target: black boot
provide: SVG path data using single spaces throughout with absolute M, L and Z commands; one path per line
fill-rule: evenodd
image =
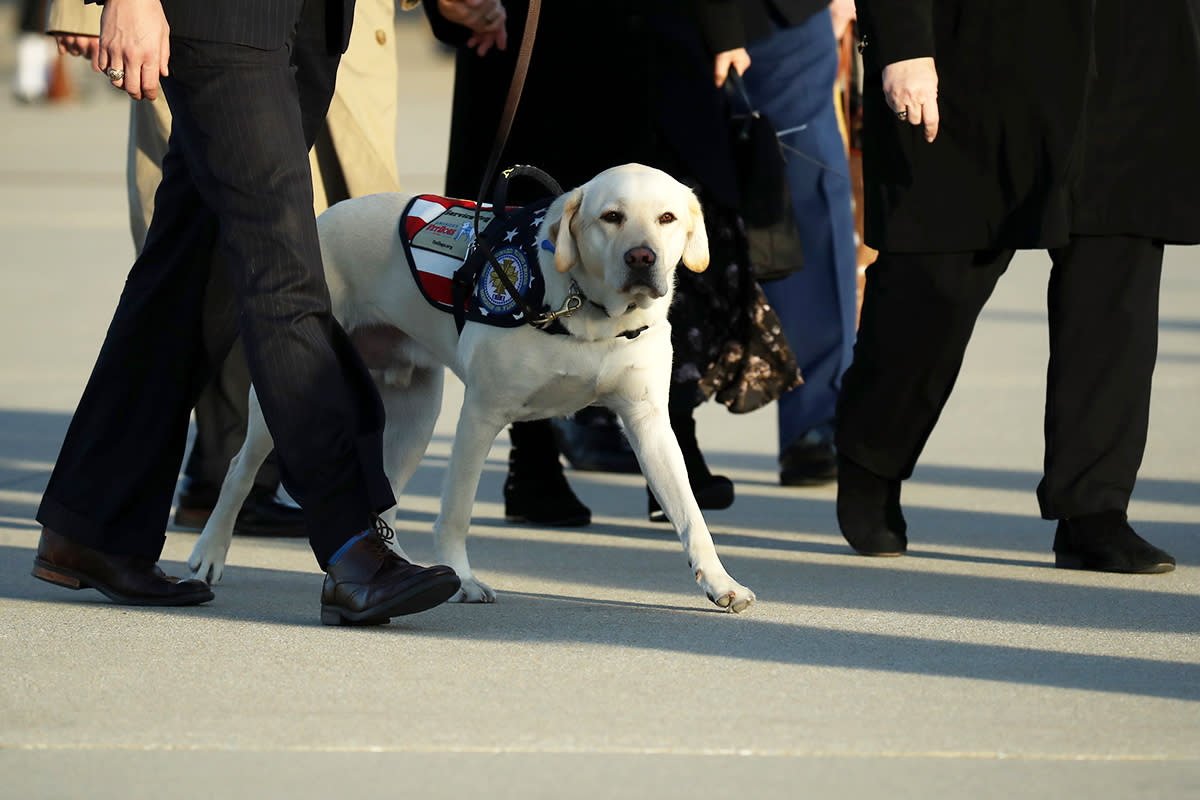
M 1140 537 L 1128 523 L 1126 513 L 1121 510 L 1112 510 L 1059 520 L 1053 546 L 1056 567 L 1107 572 L 1147 574 L 1168 572 L 1176 568 L 1174 557 Z
M 860 554 L 875 556 L 900 556 L 907 549 L 906 526 L 900 504 L 901 480 L 883 478 L 839 454 L 838 465 L 837 517 L 840 529 L 847 542 Z
M 700 508 L 715 510 L 727 508 L 734 502 L 735 495 L 733 482 L 725 476 L 712 474 L 705 461 L 696 437 L 693 410 L 692 395 L 686 392 L 677 391 L 673 385 L 669 409 L 671 426 L 679 443 L 687 470 L 688 480 Z M 651 490 L 647 485 L 649 520 L 656 522 L 665 522 L 669 521 Z
M 509 457 L 509 471 L 504 485 L 505 515 L 507 522 L 528 523 L 553 527 L 573 527 L 589 525 L 592 512 L 575 496 L 566 479 L 548 420 L 537 421 L 514 423 L 510 426 L 511 447 Z
M 780 470 L 780 485 L 795 487 L 816 486 L 833 482 L 837 477 L 837 456 L 834 441 L 834 429 L 830 422 L 812 428 L 791 442 L 779 456 Z

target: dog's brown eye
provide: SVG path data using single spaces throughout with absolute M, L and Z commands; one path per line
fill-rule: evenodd
M 659 218 L 658 220 L 660 224 L 665 224 L 670 223 L 676 221 L 676 217 L 673 213 L 669 212 L 664 212 Z
M 621 224 L 624 220 L 624 216 L 621 212 L 614 210 L 604 213 L 601 217 L 601 219 L 612 224 Z

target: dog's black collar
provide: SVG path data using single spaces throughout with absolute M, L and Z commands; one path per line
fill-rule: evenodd
M 538 327 L 541 331 L 555 335 L 570 335 L 570 332 L 561 321 L 559 315 L 555 315 L 548 324 Z M 607 309 L 602 305 L 592 300 L 585 295 L 576 282 L 572 281 L 572 295 L 598 309 L 607 315 Z M 643 332 L 648 329 L 649 325 L 644 325 L 636 329 L 627 330 L 617 334 L 615 338 L 635 339 Z M 630 304 L 625 311 L 632 311 L 637 304 Z
M 556 318 L 549 324 L 539 329 L 546 333 L 557 335 L 570 335 L 570 332 L 560 320 Z M 649 325 L 644 325 L 639 328 L 621 332 L 616 335 L 616 338 L 636 339 L 641 333 L 648 329 Z
M 549 307 L 543 308 L 543 315 L 550 314 L 548 323 L 539 325 L 534 323 L 539 330 L 555 335 L 570 335 L 569 331 L 561 321 L 559 316 L 569 316 L 585 301 L 592 306 L 600 310 L 607 316 L 607 309 L 602 305 L 587 297 L 573 278 L 570 289 L 570 294 L 564 304 L 563 309 L 558 312 L 550 312 Z M 646 325 L 639 328 L 621 332 L 617 334 L 617 338 L 635 339 L 650 326 Z M 551 253 L 555 252 L 554 244 L 547 239 L 543 239 L 539 247 Z M 626 312 L 632 311 L 637 305 L 632 303 L 627 307 Z M 578 299 L 579 302 L 572 307 L 571 299 Z

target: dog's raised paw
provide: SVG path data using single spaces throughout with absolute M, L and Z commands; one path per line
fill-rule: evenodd
M 734 613 L 738 613 L 743 611 L 756 601 L 756 595 L 747 589 L 744 589 L 740 592 L 731 591 L 716 597 L 709 595 L 709 599 L 722 608 Z
M 710 587 L 706 587 L 705 595 L 715 604 L 731 612 L 736 613 L 743 611 L 756 601 L 756 595 L 752 590 L 730 580 L 728 585 L 719 590 Z
M 730 611 L 736 613 L 742 612 L 756 601 L 756 597 L 754 593 L 748 589 L 743 589 L 741 593 L 730 593 L 723 598 L 726 601 L 722 604 Z

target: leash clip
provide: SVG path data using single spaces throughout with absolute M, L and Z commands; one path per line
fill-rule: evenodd
M 546 311 L 531 320 L 530 324 L 538 327 L 552 323 L 562 316 L 569 316 L 583 306 L 583 297 L 576 282 L 572 281 L 570 288 L 570 293 L 565 299 L 561 307 L 555 311 Z

